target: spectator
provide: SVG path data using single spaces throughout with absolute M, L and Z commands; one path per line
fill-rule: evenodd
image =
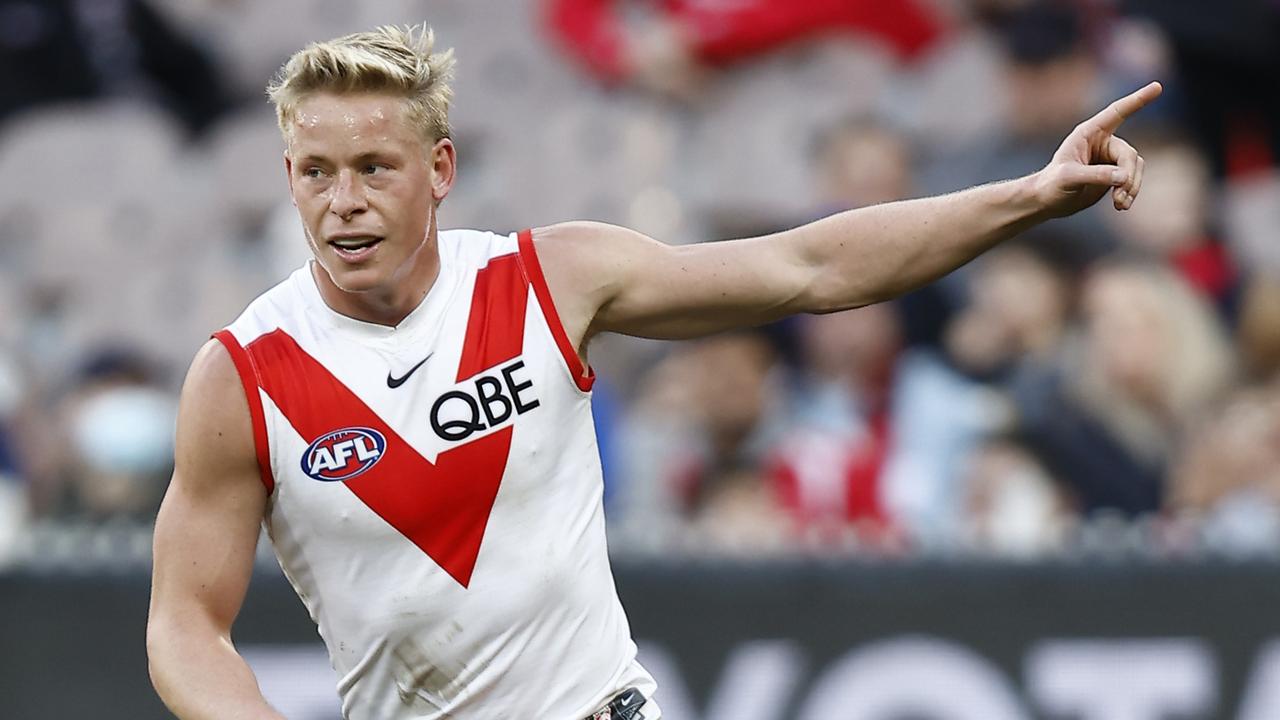
M 643 528 L 677 525 L 690 521 L 716 536 L 735 537 L 738 529 L 719 526 L 745 516 L 766 513 L 780 514 L 774 490 L 762 469 L 775 445 L 783 409 L 775 353 L 767 338 L 754 332 L 734 332 L 683 345 L 655 367 L 641 386 L 637 403 L 623 425 L 621 445 L 627 455 L 625 481 L 618 490 L 619 515 L 629 536 Z
M 691 529 L 698 548 L 718 553 L 750 555 L 757 558 L 763 553 L 777 552 L 790 546 L 795 539 L 795 530 L 788 516 L 780 511 L 774 488 L 765 471 L 758 464 L 731 462 L 714 468 L 702 476 L 699 505 L 693 516 Z
M 1280 436 L 1280 386 L 1274 384 L 1239 391 L 1193 433 L 1172 472 L 1169 506 L 1174 512 L 1188 514 L 1203 520 L 1206 539 L 1215 548 L 1235 553 L 1272 552 L 1280 543 Z
M 819 135 L 814 145 L 813 156 L 821 211 L 834 211 L 867 206 L 904 199 L 912 195 L 914 182 L 911 154 L 905 137 L 890 124 L 869 116 L 855 116 L 846 118 Z
M 603 81 L 627 83 L 688 101 L 697 95 L 711 68 L 734 63 L 797 41 L 838 34 L 878 38 L 903 59 L 917 58 L 941 36 L 941 23 L 925 4 L 910 0 L 886 3 L 875 0 L 811 0 L 802 3 L 789 0 L 751 0 L 729 3 L 706 0 L 665 0 L 648 4 L 650 19 L 641 25 L 625 22 L 617 0 L 546 0 L 549 26 L 562 47 Z
M 1071 303 L 1071 295 L 1068 275 L 1030 244 L 1010 244 L 997 250 L 980 262 L 975 271 L 967 304 L 953 319 L 947 330 L 946 345 L 950 357 L 957 367 L 971 376 L 981 378 L 1000 377 L 1022 362 L 1049 363 L 1060 352 Z M 1040 248 L 1055 241 L 1051 236 L 1041 236 Z
M 144 0 L 0 0 L 0 120 L 31 105 L 60 101 L 120 97 L 142 98 L 159 102 L 175 113 L 194 134 L 205 129 L 230 106 L 211 59 Z
M 1062 356 L 1055 367 L 1025 374 L 1017 381 L 1015 395 L 1022 432 L 1049 469 L 1070 486 L 1085 513 L 1110 508 L 1132 516 L 1158 510 L 1164 502 L 1164 482 L 1169 458 L 1189 428 L 1233 380 L 1234 360 L 1224 332 L 1211 310 L 1174 272 L 1156 264 L 1116 261 L 1095 269 L 1083 292 L 1084 324 L 1080 346 Z
M 890 529 L 882 497 L 881 474 L 892 441 L 889 409 L 896 364 L 904 336 L 898 305 L 884 304 L 828 315 L 799 317 L 785 324 L 798 343 L 797 366 L 789 400 L 789 428 L 770 457 L 768 471 L 793 525 L 819 539 L 837 539 L 848 524 L 858 525 L 863 540 L 876 543 L 886 540 Z M 819 132 L 811 155 L 820 214 L 901 199 L 911 193 L 912 171 L 907 143 L 894 127 L 872 116 L 852 115 Z
M 1258 273 L 1254 276 L 1245 289 L 1241 301 L 1241 313 L 1237 330 L 1237 341 L 1244 366 L 1254 380 L 1266 383 L 1280 376 L 1280 281 L 1270 275 Z
M 947 325 L 941 352 L 923 346 L 908 352 L 900 365 L 892 409 L 894 445 L 883 480 L 890 512 L 910 536 L 925 544 L 945 543 L 964 532 L 968 522 L 966 497 L 975 490 L 966 487 L 966 469 L 983 447 L 985 437 L 1010 428 L 1013 403 L 1007 388 L 1013 377 L 1055 364 L 1063 348 L 1071 297 L 1068 275 L 1041 250 L 1053 247 L 1053 236 L 1040 236 L 1038 244 L 1011 244 L 995 250 L 972 267 L 969 298 Z M 1004 467 L 1011 463 L 1000 461 L 991 466 Z
M 799 526 L 838 526 L 850 523 L 860 524 L 875 536 L 886 528 L 887 520 L 881 495 L 881 471 L 892 440 L 889 401 L 901 336 L 896 311 L 891 305 L 877 305 L 844 312 L 800 318 L 799 329 L 802 362 L 794 390 L 791 426 L 772 455 L 771 470 L 779 487 L 779 497 Z
M 1074 518 L 1074 510 L 1061 487 L 1019 443 L 1006 439 L 996 439 L 978 446 L 964 469 L 966 532 L 971 549 L 998 555 L 1024 558 L 1042 555 L 1060 547 Z
M 781 406 L 781 388 L 778 382 L 775 352 L 766 338 L 753 332 L 740 332 L 717 336 L 699 341 L 693 347 L 692 363 L 696 368 L 697 383 L 689 389 L 694 396 L 696 443 L 682 473 L 674 478 L 678 490 L 695 512 L 706 506 L 708 478 L 742 467 L 761 467 L 775 442 Z
M 59 509 L 60 513 L 102 519 L 114 516 L 151 517 L 158 506 L 172 464 L 173 428 L 176 421 L 176 398 L 162 387 L 149 362 L 129 351 L 108 350 L 95 355 L 83 367 L 78 386 L 67 400 L 65 409 L 70 443 L 69 485 L 64 490 Z
M 698 367 L 692 345 L 678 344 L 639 377 L 633 399 L 619 425 L 619 471 L 613 493 L 614 528 L 609 532 L 627 537 L 628 545 L 633 546 L 665 536 L 679 524 L 685 512 L 685 500 L 677 494 L 675 478 L 683 474 L 695 451 L 695 439 L 698 435 L 698 395 L 694 389 L 698 387 L 701 371 Z
M 1172 133 L 1149 133 L 1134 138 L 1133 142 L 1142 148 L 1148 169 L 1144 174 L 1143 201 L 1127 212 L 1109 215 L 1123 242 L 1138 251 L 1167 262 L 1179 272 L 1187 283 L 1230 317 L 1239 291 L 1239 273 L 1225 246 L 1210 231 L 1212 184 L 1208 163 L 1201 153 L 1189 140 Z

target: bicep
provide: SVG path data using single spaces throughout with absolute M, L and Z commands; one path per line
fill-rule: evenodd
M 584 337 L 602 331 L 666 339 L 694 337 L 736 327 L 764 324 L 802 310 L 817 270 L 788 234 L 678 246 L 667 245 L 630 230 L 607 225 L 580 223 L 547 231 L 547 241 L 538 245 L 540 254 L 546 249 L 558 257 L 546 265 L 560 267 L 560 285 L 576 284 L 579 291 L 564 294 L 590 299 L 576 314 L 588 316 Z
M 266 506 L 266 491 L 260 480 L 253 445 L 247 401 L 225 349 L 212 343 L 196 358 L 184 389 L 179 413 L 174 474 L 156 520 L 151 614 L 153 622 L 182 625 L 211 623 L 220 632 L 228 632 L 241 604 L 251 576 L 261 519 Z
M 208 621 L 221 631 L 229 630 L 239 610 L 251 576 L 261 514 L 262 500 L 251 495 L 265 496 L 261 485 L 215 498 L 200 490 L 179 471 L 175 474 L 158 516 L 155 529 L 152 601 L 152 618 L 168 617 L 185 626 L 191 621 Z

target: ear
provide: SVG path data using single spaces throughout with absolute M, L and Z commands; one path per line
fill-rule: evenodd
M 296 207 L 297 203 L 294 193 L 292 167 L 292 162 L 287 150 L 283 153 L 283 157 L 286 173 L 286 177 L 292 204 Z
M 429 160 L 432 166 L 432 195 L 437 205 L 449 194 L 454 183 L 456 175 L 456 150 L 450 138 L 442 138 L 431 148 Z

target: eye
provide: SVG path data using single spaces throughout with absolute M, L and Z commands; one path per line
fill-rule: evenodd
M 316 167 L 308 167 L 303 172 L 304 177 L 314 179 L 321 178 L 324 174 L 323 169 Z
M 380 174 L 388 169 L 385 165 L 377 164 L 370 164 L 365 166 L 365 174 L 372 175 Z

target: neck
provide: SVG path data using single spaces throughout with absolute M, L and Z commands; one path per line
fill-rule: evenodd
M 419 306 L 430 290 L 439 274 L 440 264 L 436 241 L 436 228 L 433 222 L 426 240 L 404 266 L 396 271 L 385 286 L 361 292 L 346 291 L 336 285 L 328 272 L 317 262 L 311 263 L 311 270 L 323 301 L 336 312 L 360 321 L 392 327 L 399 325 L 411 312 Z

